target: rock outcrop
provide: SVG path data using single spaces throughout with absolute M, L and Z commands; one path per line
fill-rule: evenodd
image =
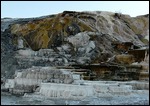
M 48 96 L 57 96 L 50 91 L 54 88 L 48 89 L 46 83 L 55 83 L 72 84 L 79 83 L 81 79 L 86 80 L 106 80 L 125 81 L 140 80 L 149 81 L 149 39 L 147 39 L 149 36 L 149 14 L 143 16 L 131 17 L 127 15 L 109 12 L 98 11 L 90 12 L 85 12 L 65 11 L 62 13 L 41 17 L 36 18 L 16 19 L 1 19 L 1 83 L 5 84 L 5 88 L 8 88 L 11 93 L 17 94 L 30 92 L 34 92 L 38 88 L 41 93 Z M 94 95 L 94 91 L 89 94 L 84 93 L 82 96 L 89 95 Z M 99 87 L 91 88 L 88 85 L 89 89 L 94 89 L 98 92 Z M 70 85 L 66 85 L 67 89 L 72 89 Z M 124 89 L 122 88 L 115 88 L 115 87 L 110 90 L 119 89 Z M 49 69 L 51 67 L 54 67 L 54 69 Z M 75 94 L 70 93 L 71 96 Z M 45 67 L 49 67 L 49 68 L 45 69 Z

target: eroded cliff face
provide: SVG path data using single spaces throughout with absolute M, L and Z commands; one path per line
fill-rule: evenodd
M 131 17 L 127 15 L 111 13 L 112 12 L 67 12 L 67 11 L 56 15 L 47 17 L 47 18 L 31 20 L 24 22 L 16 23 L 12 25 L 10 29 L 12 34 L 16 35 L 17 36 L 22 36 L 28 44 L 33 50 L 38 50 L 42 48 L 49 48 L 52 46 L 57 46 L 61 45 L 66 37 L 77 34 L 77 33 L 86 31 L 97 32 L 109 35 L 109 39 L 111 39 L 111 41 L 132 42 L 135 44 L 144 45 L 142 44 L 144 43 L 140 41 L 143 40 L 146 35 L 147 37 L 147 33 L 149 29 L 149 21 L 148 16 Z M 146 43 L 147 43 L 147 41 L 143 42 Z
M 139 62 L 144 61 L 145 58 L 149 56 L 148 50 L 149 39 L 147 39 L 149 35 L 149 15 L 145 15 L 136 17 L 131 17 L 127 15 L 117 13 L 96 11 L 97 12 L 83 12 L 65 11 L 62 13 L 43 17 L 26 19 L 1 19 L 1 48 L 1 54 L 2 56 L 1 60 L 2 72 L 2 76 L 5 76 L 11 72 L 12 69 L 15 65 L 15 69 L 24 69 L 29 68 L 33 66 L 64 66 L 77 65 L 106 63 L 106 62 L 125 65 L 127 64 L 131 64 L 135 62 Z M 141 58 L 137 60 L 133 53 L 138 51 L 130 51 L 130 50 L 143 48 L 141 47 L 145 47 L 144 52 L 140 52 Z M 8 70 L 8 64 L 11 64 L 10 68 Z M 11 50 L 13 52 L 8 54 Z M 25 49 L 27 51 L 21 51 Z M 7 59 L 2 57 L 8 57 Z M 126 54 L 126 56 L 121 54 Z M 129 50 L 130 54 L 128 55 Z M 13 76 L 13 74 L 10 75 Z

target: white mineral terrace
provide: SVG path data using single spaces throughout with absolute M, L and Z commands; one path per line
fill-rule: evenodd
M 82 80 L 81 76 L 78 74 L 74 74 L 72 71 L 75 69 L 70 69 L 66 70 L 62 69 L 58 69 L 51 67 L 43 67 L 45 68 L 38 67 L 34 67 L 28 69 L 16 71 L 15 76 L 17 76 L 13 79 L 8 79 L 5 84 L 5 88 L 7 89 L 7 88 L 14 93 L 25 93 L 30 92 L 33 90 L 32 86 L 36 86 L 39 87 L 34 89 L 34 92 L 37 93 L 42 96 L 49 98 L 53 98 L 72 99 L 81 99 L 89 97 L 108 97 L 116 95 L 130 95 L 137 92 L 142 91 L 149 91 L 149 82 L 147 81 L 94 81 Z
M 91 86 L 84 85 L 84 86 L 79 85 L 63 84 L 47 83 L 41 83 L 41 85 L 40 94 L 41 94 L 47 97 L 54 98 L 63 98 L 70 99 L 68 98 L 73 99 L 80 99 L 88 96 L 92 96 L 96 93 L 94 93 L 94 88 Z
M 44 96 L 48 98 L 54 98 L 71 99 L 82 99 L 88 97 L 106 97 L 116 95 L 129 95 L 135 92 L 136 90 L 134 89 L 140 89 L 140 91 L 144 91 L 146 89 L 147 92 L 149 89 L 149 83 L 147 82 L 128 81 L 124 82 L 112 81 L 89 81 L 79 80 L 75 80 L 74 83 L 70 84 L 54 83 L 43 83 L 41 80 L 39 81 L 35 79 L 25 79 L 18 78 L 17 80 L 11 79 L 8 80 L 8 83 L 5 84 L 5 87 L 8 88 L 14 88 L 15 84 L 24 85 L 32 85 L 39 84 L 40 88 L 38 92 L 39 95 Z M 16 91 L 15 88 L 14 91 Z

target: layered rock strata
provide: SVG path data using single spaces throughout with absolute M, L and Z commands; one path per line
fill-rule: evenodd
M 22 94 L 32 92 L 37 92 L 41 95 L 54 98 L 60 97 L 61 98 L 74 98 L 72 99 L 83 98 L 89 96 L 96 96 L 100 97 L 103 93 L 116 94 L 125 94 L 136 91 L 134 89 L 148 90 L 149 72 L 149 39 L 147 39 L 149 35 L 149 14 L 135 17 L 131 17 L 128 15 L 109 12 L 98 11 L 92 12 L 83 12 L 65 11 L 62 13 L 37 18 L 17 19 L 1 19 L 1 67 L 1 84 L 5 86 L 1 90 L 8 91 L 14 94 Z M 105 82 L 96 82 L 96 80 L 107 80 L 108 82 L 104 83 Z M 110 84 L 105 84 L 112 80 L 119 81 L 119 82 L 110 82 Z M 92 82 L 85 82 L 85 80 L 95 80 Z M 143 81 L 141 82 L 132 82 L 132 80 Z M 126 82 L 120 82 L 121 81 L 128 81 Z M 88 92 L 86 93 L 85 88 Z

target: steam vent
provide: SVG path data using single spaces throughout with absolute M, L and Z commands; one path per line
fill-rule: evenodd
M 35 18 L 1 18 L 1 92 L 8 92 L 14 95 L 21 95 L 25 97 L 38 97 L 57 98 L 79 100 L 89 97 L 95 97 L 100 98 L 118 96 L 130 96 L 135 94 L 140 95 L 145 94 L 149 95 L 149 14 L 135 17 L 131 17 L 125 14 L 100 11 L 87 11 L 83 12 L 65 11 L 64 12 L 57 14 Z

